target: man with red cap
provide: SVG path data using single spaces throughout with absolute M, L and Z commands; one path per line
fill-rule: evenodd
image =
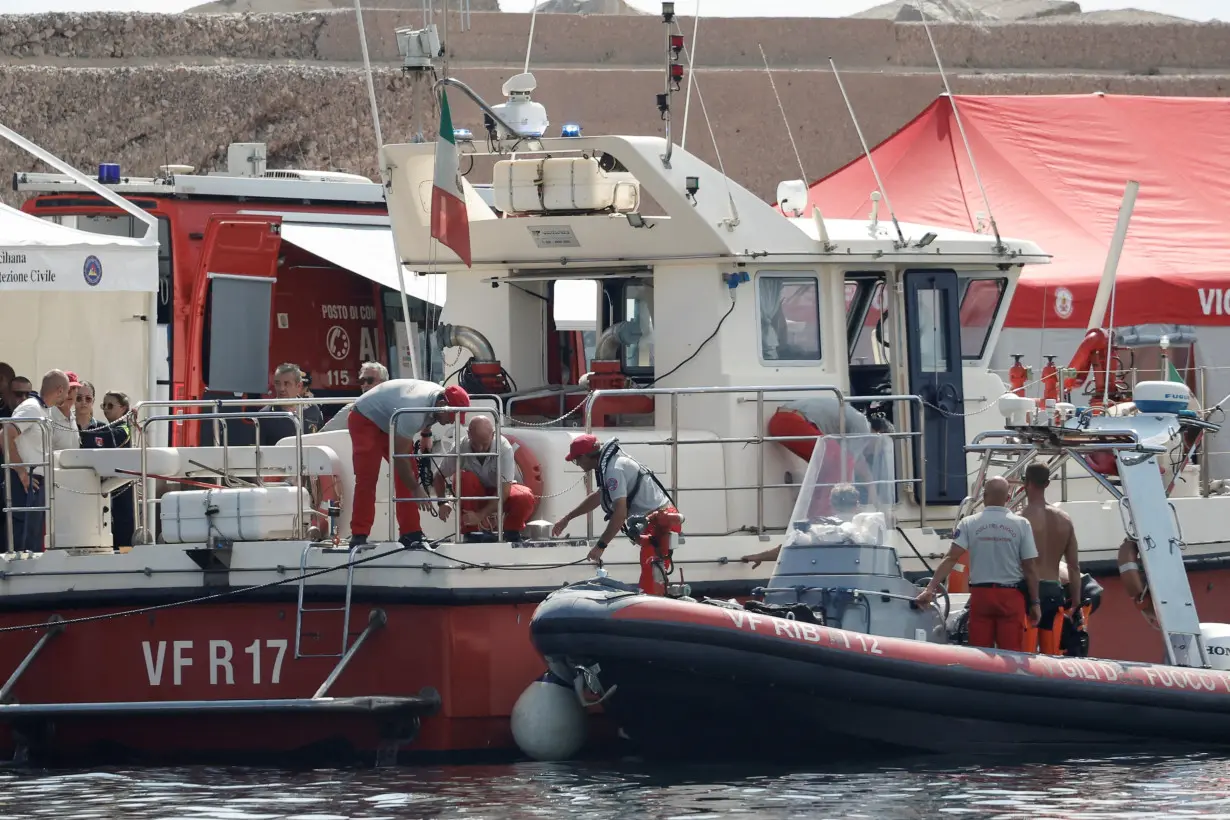
M 611 540 L 622 530 L 633 541 L 641 546 L 639 587 L 647 594 L 664 595 L 666 577 L 670 574 L 672 554 L 682 527 L 683 517 L 674 506 L 666 489 L 650 470 L 622 452 L 615 438 L 600 446 L 596 436 L 585 434 L 573 439 L 566 459 L 587 471 L 594 471 L 597 488 L 583 501 L 554 525 L 553 534 L 561 535 L 570 521 L 601 506 L 606 514 L 607 526 L 587 558 L 601 564 L 601 556 Z
M 382 462 L 389 457 L 391 426 L 396 415 L 396 428 L 393 432 L 393 451 L 400 456 L 413 455 L 416 435 L 427 438 L 434 423 L 446 424 L 453 421 L 454 412 L 434 411 L 436 407 L 469 407 L 469 394 L 461 386 L 451 385 L 445 388 L 433 382 L 414 379 L 397 379 L 379 384 L 360 396 L 354 403 L 347 422 L 352 441 L 352 460 L 355 477 L 351 522 L 351 547 L 367 544 L 375 514 L 375 488 Z M 397 502 L 396 513 L 401 543 L 407 547 L 424 541 L 417 503 L 409 500 Z M 394 490 L 399 500 L 420 496 L 415 458 L 394 458 Z

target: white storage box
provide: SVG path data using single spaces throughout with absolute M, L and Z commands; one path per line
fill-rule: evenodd
M 639 207 L 639 184 L 630 172 L 607 172 L 601 169 L 597 160 L 590 157 L 566 157 L 562 158 L 504 160 L 496 163 L 493 175 L 493 192 L 496 208 L 505 213 L 531 213 L 605 211 L 632 212 Z
M 160 500 L 162 533 L 166 543 L 204 543 L 211 533 L 217 539 L 236 541 L 257 541 L 300 538 L 294 527 L 296 508 L 307 510 L 309 501 L 306 489 L 289 486 L 260 487 L 168 492 Z M 216 510 L 212 515 L 206 515 L 209 509 Z

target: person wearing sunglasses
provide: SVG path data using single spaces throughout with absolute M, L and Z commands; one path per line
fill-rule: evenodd
M 113 449 L 131 447 L 131 428 L 128 422 L 129 401 L 125 393 L 109 392 L 102 399 L 101 408 L 106 422 L 94 419 L 91 412 L 95 402 L 95 388 L 89 381 L 83 381 L 76 399 L 77 422 L 80 429 L 82 449 Z M 110 509 L 113 544 L 115 548 L 132 546 L 132 537 L 135 526 L 135 511 L 131 483 L 110 495 L 107 505 Z
M 361 395 L 367 392 L 373 387 L 388 380 L 389 375 L 385 366 L 377 362 L 367 362 L 362 364 L 358 378 Z M 321 428 L 321 432 L 340 430 L 347 430 L 348 416 L 355 403 L 351 402 L 343 407 Z

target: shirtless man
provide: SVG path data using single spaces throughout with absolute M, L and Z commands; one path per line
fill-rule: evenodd
M 1055 616 L 1066 600 L 1060 576 L 1060 563 L 1063 558 L 1067 566 L 1068 593 L 1070 600 L 1077 603 L 1071 615 L 1078 624 L 1081 616 L 1082 586 L 1078 555 L 1078 546 L 1072 521 L 1067 514 L 1047 503 L 1045 493 L 1050 478 L 1048 468 L 1042 463 L 1032 463 L 1026 469 L 1024 475 L 1026 503 L 1020 514 L 1031 523 L 1038 554 L 1039 597 L 1041 604 L 1041 616 L 1038 627 L 1041 650 L 1044 654 L 1060 654 L 1061 631 L 1053 629 Z

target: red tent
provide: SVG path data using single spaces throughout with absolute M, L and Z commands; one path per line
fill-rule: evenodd
M 1127 180 L 1136 179 L 1140 188 L 1118 270 L 1114 324 L 1170 323 L 1230 326 L 1230 99 L 1096 95 L 1031 96 L 956 96 L 960 116 L 1002 236 L 1032 240 L 1053 257 L 1051 264 L 1026 268 L 1006 321 L 1012 327 L 1086 327 Z M 871 152 L 898 220 L 990 232 L 986 211 L 948 98 L 943 96 Z M 811 186 L 811 200 L 827 218 L 867 218 L 875 181 L 864 156 Z

